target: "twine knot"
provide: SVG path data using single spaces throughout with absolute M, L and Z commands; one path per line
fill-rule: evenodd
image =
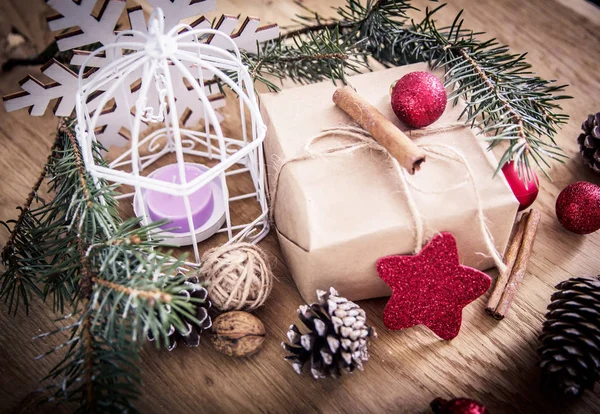
M 430 157 L 457 162 L 464 167 L 467 173 L 466 179 L 450 188 L 440 191 L 429 191 L 420 188 L 409 180 L 407 171 L 401 167 L 397 160 L 366 131 L 361 128 L 353 126 L 339 126 L 325 129 L 319 134 L 312 138 L 304 147 L 305 154 L 301 156 L 284 161 L 277 170 L 273 182 L 273 189 L 270 200 L 269 211 L 271 222 L 275 223 L 275 204 L 277 200 L 279 181 L 283 168 L 290 163 L 336 155 L 347 155 L 360 150 L 373 150 L 381 153 L 391 162 L 398 177 L 400 189 L 405 197 L 413 223 L 414 246 L 413 253 L 419 253 L 424 245 L 425 227 L 423 218 L 413 196 L 412 189 L 424 193 L 432 193 L 439 194 L 447 191 L 451 191 L 466 185 L 470 185 L 476 200 L 478 225 L 489 253 L 492 257 L 496 266 L 501 273 L 506 267 L 499 252 L 495 246 L 492 235 L 486 223 L 479 191 L 475 182 L 474 174 L 465 157 L 457 150 L 449 145 L 437 144 L 423 144 L 419 145 Z M 332 136 L 338 136 L 348 139 L 347 143 L 323 150 L 314 149 L 316 142 Z M 424 129 L 409 132 L 412 138 L 434 132 L 442 132 L 467 127 L 461 123 L 455 123 L 438 128 Z

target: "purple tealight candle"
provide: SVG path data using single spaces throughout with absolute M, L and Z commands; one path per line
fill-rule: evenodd
M 146 204 L 151 220 L 156 221 L 166 219 L 168 222 L 160 227 L 173 233 L 186 233 L 190 232 L 189 224 L 183 196 L 176 196 L 149 189 L 146 193 Z M 207 222 L 213 212 L 214 204 L 212 189 L 208 184 L 188 196 L 190 204 L 194 230 L 199 229 L 203 224 Z M 171 164 L 156 170 L 150 177 L 159 180 L 177 184 L 181 183 L 179 172 L 179 166 L 176 164 Z M 189 182 L 203 174 L 203 170 L 197 166 L 187 164 L 184 166 L 185 172 L 186 182 Z

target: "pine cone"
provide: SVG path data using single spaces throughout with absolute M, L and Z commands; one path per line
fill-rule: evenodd
M 208 293 L 204 287 L 200 286 L 191 290 L 184 290 L 179 293 L 181 296 L 198 298 L 204 301 L 203 305 L 196 305 L 196 317 L 200 322 L 200 326 L 184 317 L 183 320 L 187 329 L 181 332 L 172 325 L 169 328 L 167 337 L 168 341 L 167 349 L 171 351 L 176 348 L 178 342 L 183 341 L 188 347 L 197 347 L 199 344 L 201 332 L 212 327 L 212 321 L 208 311 L 212 303 L 207 299 Z M 197 277 L 192 277 L 183 283 L 186 285 L 196 285 L 200 282 Z M 150 342 L 155 339 L 149 331 L 147 338 Z
M 353 372 L 356 368 L 363 370 L 363 362 L 368 360 L 367 343 L 368 337 L 376 337 L 375 329 L 366 324 L 366 315 L 364 310 L 354 303 L 340 296 L 334 288 L 330 288 L 329 293 L 318 289 L 317 293 L 318 303 L 300 306 L 298 310 L 299 317 L 309 332 L 302 334 L 294 324 L 290 326 L 287 336 L 290 343 L 282 342 L 282 347 L 291 354 L 284 358 L 291 361 L 294 369 L 298 374 L 302 373 L 303 366 L 310 360 L 312 376 L 316 379 L 328 376 L 339 377 L 343 371 Z
M 541 358 L 542 380 L 545 387 L 552 388 L 570 396 L 580 396 L 585 389 L 592 389 L 598 378 L 600 370 L 600 275 L 596 278 L 572 278 L 557 285 L 558 291 L 552 295 L 542 332 L 539 338 L 543 345 L 537 351 Z
M 592 168 L 595 172 L 600 173 L 600 111 L 594 115 L 590 114 L 586 120 L 582 124 L 583 133 L 579 135 L 578 140 L 580 151 L 584 160 L 585 164 Z

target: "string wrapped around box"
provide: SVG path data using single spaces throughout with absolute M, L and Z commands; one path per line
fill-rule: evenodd
M 452 187 L 437 191 L 424 190 L 409 181 L 405 170 L 393 156 L 368 133 L 363 129 L 352 126 L 340 126 L 326 129 L 311 139 L 305 146 L 305 155 L 290 159 L 282 162 L 274 175 L 273 188 L 269 202 L 270 221 L 275 224 L 275 207 L 277 200 L 279 181 L 282 171 L 289 164 L 301 161 L 316 159 L 322 157 L 348 155 L 360 150 L 371 150 L 381 152 L 392 163 L 397 174 L 399 186 L 407 202 L 413 223 L 414 243 L 413 253 L 419 253 L 424 243 L 425 225 L 410 189 L 425 193 L 440 193 L 454 190 L 465 185 L 470 185 L 475 193 L 478 226 L 483 235 L 486 247 L 499 271 L 504 271 L 506 266 L 503 262 L 502 256 L 495 247 L 493 237 L 486 223 L 479 192 L 475 183 L 473 172 L 463 155 L 457 150 L 447 145 L 435 144 L 429 144 L 417 145 L 429 156 L 440 159 L 452 160 L 464 166 L 467 171 L 467 179 L 460 182 Z M 341 137 L 347 139 L 349 143 L 321 151 L 314 148 L 316 143 L 332 136 Z M 412 131 L 411 135 L 417 136 L 426 133 L 447 131 L 452 129 L 468 127 L 463 124 L 456 123 L 436 129 L 428 129 L 420 131 Z

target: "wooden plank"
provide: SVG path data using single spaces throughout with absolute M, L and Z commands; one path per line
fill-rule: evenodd
M 589 9 L 584 16 L 565 6 L 565 0 L 503 0 L 454 0 L 439 14 L 443 23 L 450 23 L 458 9 L 465 8 L 466 27 L 484 31 L 511 45 L 514 52 L 529 52 L 529 59 L 540 76 L 571 84 L 567 92 L 575 98 L 564 103 L 564 108 L 572 117 L 557 139 L 572 158 L 564 165 L 556 165 L 551 174 L 553 182 L 542 179 L 542 190 L 535 205 L 543 216 L 528 273 L 507 318 L 499 323 L 483 314 L 487 295 L 465 309 L 463 332 L 452 342 L 441 342 L 425 328 L 419 327 L 400 332 L 387 332 L 381 321 L 386 298 L 360 302 L 380 334 L 373 344 L 365 372 L 334 381 L 313 381 L 310 377 L 298 377 L 283 359 L 279 345 L 290 323 L 296 321 L 296 308 L 302 301 L 285 266 L 275 237 L 272 233 L 260 244 L 269 252 L 278 281 L 266 306 L 255 313 L 266 325 L 267 339 L 263 350 L 255 357 L 245 360 L 233 360 L 215 352 L 205 337 L 198 349 L 177 348 L 174 352 L 158 351 L 148 344 L 143 351 L 144 388 L 138 407 L 144 412 L 423 412 L 434 397 L 466 396 L 479 399 L 494 413 L 530 412 L 591 413 L 600 411 L 600 391 L 591 392 L 570 405 L 552 400 L 540 391 L 536 352 L 537 338 L 553 286 L 560 281 L 572 276 L 596 274 L 600 268 L 600 232 L 589 236 L 577 236 L 562 229 L 554 217 L 554 202 L 561 188 L 574 181 L 585 180 L 600 184 L 600 177 L 582 167 L 576 142 L 581 122 L 589 113 L 599 110 L 600 80 L 596 57 L 600 55 L 598 9 Z M 7 411 L 40 412 L 31 402 L 39 381 L 57 361 L 56 356 L 34 362 L 35 357 L 57 342 L 57 338 L 32 342 L 30 338 L 52 328 L 54 315 L 48 306 L 35 301 L 30 315 L 7 316 L 4 308 L 0 315 L 0 409 Z M 56 119 L 50 114 L 35 119 L 23 111 L 8 114 L 1 108 L 0 139 L 3 149 L 0 153 L 0 218 L 7 219 L 16 216 L 14 208 L 25 198 L 40 169 L 51 142 Z M 220 0 L 218 13 L 257 15 L 264 23 L 277 22 L 283 26 L 289 25 L 298 9 L 291 0 L 269 1 Z M 41 17 L 47 10 L 42 1 L 13 1 L 0 4 L 0 21 L 12 20 L 28 30 L 41 48 L 48 36 Z M 27 73 L 27 68 L 19 68 L 0 77 L 0 93 L 17 91 L 17 81 Z M 342 0 L 331 1 L 307 0 L 303 4 L 324 13 L 331 13 L 329 6 L 343 4 Z M 0 234 L 0 244 L 5 243 L 8 234 L 3 230 Z M 414 1 L 420 8 L 429 5 L 425 0 Z M 232 187 L 244 186 L 243 182 L 232 181 Z M 46 406 L 43 411 L 54 411 L 54 407 Z

